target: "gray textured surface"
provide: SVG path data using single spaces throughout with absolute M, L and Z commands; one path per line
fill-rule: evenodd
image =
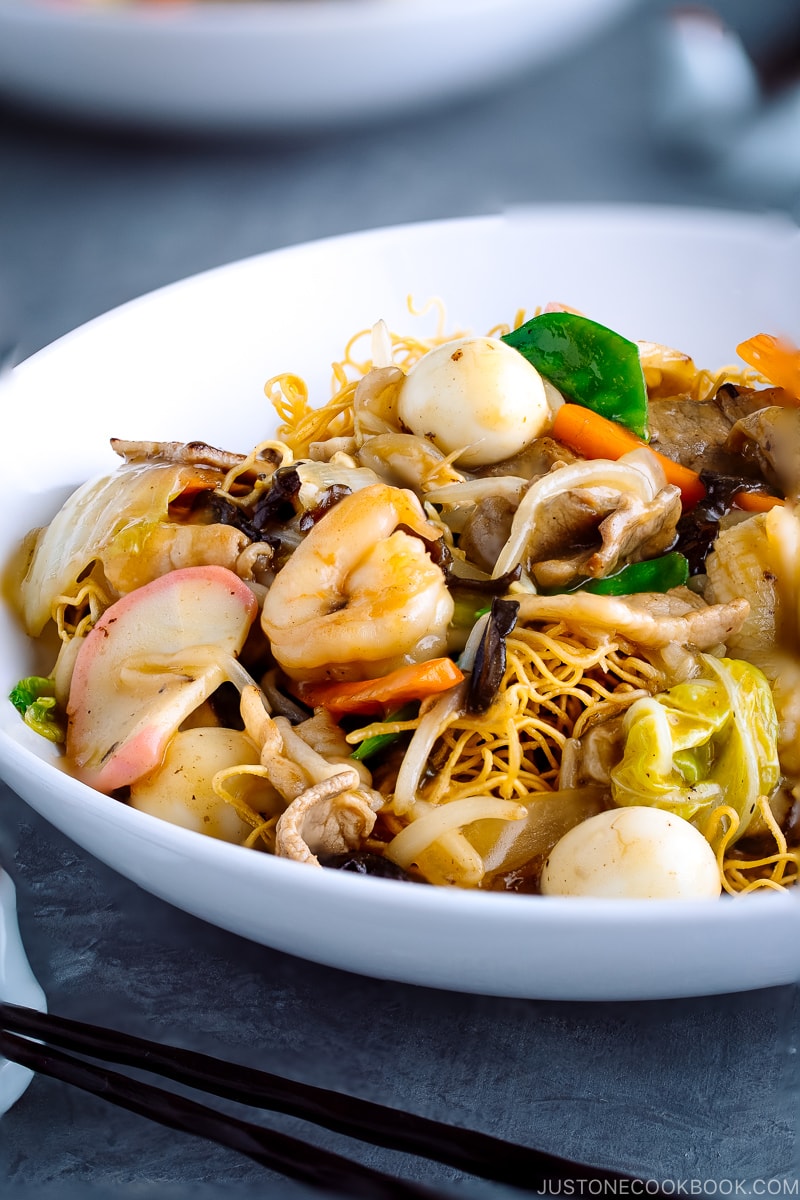
M 781 988 L 729 997 L 640 1004 L 565 1004 L 456 995 L 361 978 L 319 967 L 245 942 L 170 909 L 95 862 L 7 795 L 3 816 L 5 857 L 14 864 L 23 933 L 34 968 L 56 1010 L 215 1053 L 567 1154 L 651 1177 L 748 1180 L 788 1176 L 793 1171 L 792 1049 L 800 1008 L 797 988 Z M 17 1106 L 2 1118 L 0 1166 L 14 1185 L 93 1185 L 131 1196 L 160 1194 L 162 1184 L 248 1187 L 265 1178 L 261 1168 L 197 1140 L 177 1135 L 38 1078 Z M 449 1183 L 451 1172 L 410 1162 L 403 1169 L 421 1178 Z M 504 1195 L 500 1187 L 461 1182 L 457 1190 L 476 1196 Z M 379 1152 L 366 1150 L 367 1161 L 381 1161 Z M 280 1126 L 299 1131 L 299 1125 L 283 1119 Z M 286 1194 L 304 1190 L 286 1183 Z
M 706 1181 L 705 1194 L 727 1180 L 798 1179 L 797 988 L 658 1004 L 560 1004 L 454 995 L 364 979 L 292 959 L 211 928 L 147 895 L 73 846 L 5 790 L 0 790 L 0 860 L 16 880 L 24 942 L 54 1010 L 190 1045 L 642 1175 Z M 712 170 L 665 155 L 650 134 L 653 14 L 665 5 L 652 3 L 586 51 L 506 90 L 412 122 L 291 142 L 269 139 L 184 143 L 66 128 L 0 108 L 0 317 L 13 328 L 24 355 L 116 303 L 206 267 L 294 241 L 394 222 L 493 210 L 521 202 L 615 200 L 797 210 L 798 197 L 759 186 L 734 194 Z M 148 1197 L 310 1195 L 307 1189 L 279 1181 L 252 1164 L 193 1138 L 178 1136 L 44 1079 L 36 1079 L 19 1104 L 0 1121 L 0 1180 L 10 1195 Z M 756 47 L 797 7 L 796 0 L 729 0 L 722 8 Z M 445 1186 L 456 1195 L 498 1197 L 512 1192 L 366 1149 L 364 1158 Z

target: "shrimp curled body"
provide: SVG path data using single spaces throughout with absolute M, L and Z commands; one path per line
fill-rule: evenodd
M 262 612 L 262 628 L 269 639 L 276 661 L 293 678 L 355 680 L 377 677 L 400 666 L 442 655 L 454 606 L 443 575 L 428 554 L 424 541 L 437 539 L 441 532 L 427 520 L 413 492 L 378 483 L 346 496 L 315 525 L 276 576 L 266 596 Z

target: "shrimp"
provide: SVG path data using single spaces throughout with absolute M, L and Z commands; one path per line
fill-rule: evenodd
M 442 533 L 426 519 L 419 501 L 411 491 L 377 483 L 345 497 L 315 525 L 276 576 L 266 596 L 262 612 L 262 628 L 269 639 L 275 659 L 291 678 L 355 680 L 378 677 L 400 666 L 439 656 L 446 650 L 447 631 L 455 608 L 441 569 L 431 560 L 423 540 L 438 540 Z

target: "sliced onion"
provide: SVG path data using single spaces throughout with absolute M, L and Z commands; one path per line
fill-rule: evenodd
M 413 821 L 394 837 L 387 847 L 386 854 L 393 861 L 406 868 L 410 867 L 428 847 L 444 835 L 478 821 L 487 819 L 512 821 L 521 820 L 527 817 L 527 810 L 523 805 L 490 795 L 477 795 L 426 808 L 424 815 Z
M 393 802 L 393 810 L 400 815 L 407 813 L 414 805 L 419 784 L 426 767 L 433 745 L 451 717 L 465 706 L 466 682 L 462 682 L 447 693 L 425 713 L 411 739 L 398 774 Z

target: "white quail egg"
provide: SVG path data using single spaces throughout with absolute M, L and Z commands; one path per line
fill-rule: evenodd
M 520 452 L 551 425 L 553 415 L 542 378 L 533 366 L 516 350 L 499 339 L 488 337 L 470 337 L 447 342 L 426 353 L 410 370 L 400 389 L 397 405 L 399 418 L 406 429 L 432 442 L 446 454 L 465 449 L 456 462 L 468 470 L 499 462 Z
M 546 861 L 541 878 L 541 889 L 544 894 L 607 898 L 648 899 L 698 899 L 719 897 L 721 890 L 720 875 L 715 854 L 702 834 L 686 820 L 664 810 L 643 806 L 631 806 L 601 812 L 574 827 L 557 842 Z

